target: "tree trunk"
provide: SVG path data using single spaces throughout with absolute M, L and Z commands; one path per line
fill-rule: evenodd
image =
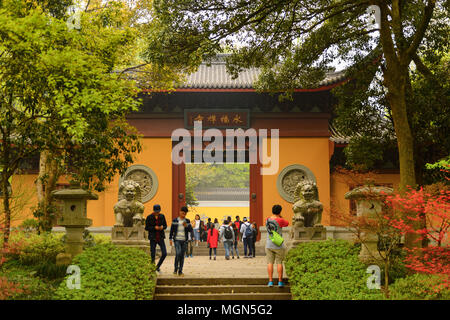
M 8 179 L 6 175 L 2 175 L 2 187 L 1 187 L 3 195 L 3 206 L 5 217 L 4 227 L 3 234 L 3 246 L 5 247 L 7 244 L 9 240 L 11 223 L 11 214 L 10 201 L 10 197 L 8 185 Z
M 413 138 L 408 120 L 407 114 L 406 97 L 404 87 L 397 90 L 389 90 L 387 97 L 390 104 L 394 123 L 394 127 L 396 134 L 399 153 L 400 173 L 400 182 L 399 189 L 404 192 L 409 187 L 415 188 L 416 186 L 415 168 L 414 157 L 414 149 Z
M 414 155 L 414 140 L 408 119 L 406 97 L 406 79 L 402 79 L 402 77 L 393 77 L 394 81 L 388 81 L 388 91 L 387 98 L 390 105 L 396 134 L 399 153 L 400 173 L 400 178 L 399 191 L 402 193 L 406 191 L 409 187 L 416 188 L 416 181 Z M 422 243 L 418 243 L 418 235 L 412 234 L 406 234 L 405 239 L 405 246 L 409 248 L 420 247 Z M 417 223 L 416 227 L 421 228 L 421 223 Z
M 384 280 L 385 282 L 385 294 L 386 298 L 389 298 L 389 277 L 390 261 L 389 256 L 386 257 L 384 274 L 385 278 Z
M 41 231 L 50 231 L 53 225 L 53 217 L 54 209 L 52 203 L 52 196 L 51 192 L 55 190 L 57 181 L 59 177 L 58 166 L 56 162 L 49 151 L 43 151 L 40 155 L 39 175 L 36 182 L 39 214 L 38 218 L 40 223 L 40 227 Z

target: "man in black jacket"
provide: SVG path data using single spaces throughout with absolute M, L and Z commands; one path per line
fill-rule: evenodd
M 145 228 L 148 232 L 148 239 L 150 240 L 151 258 L 153 263 L 155 263 L 156 249 L 156 245 L 159 245 L 161 252 L 161 256 L 157 265 L 156 266 L 156 271 L 160 272 L 160 267 L 164 261 L 167 255 L 167 252 L 164 240 L 165 238 L 165 229 L 167 229 L 167 225 L 165 217 L 161 212 L 160 214 L 161 209 L 160 205 L 156 204 L 153 208 L 153 213 L 146 217 Z
M 172 246 L 174 242 L 176 252 L 175 259 L 175 265 L 174 274 L 178 274 L 179 276 L 183 276 L 183 272 L 182 272 L 187 244 L 188 238 L 188 233 L 190 233 L 193 240 L 194 236 L 192 226 L 186 216 L 188 209 L 185 205 L 180 210 L 179 217 L 174 219 L 171 226 L 169 238 L 170 240 L 170 245 Z

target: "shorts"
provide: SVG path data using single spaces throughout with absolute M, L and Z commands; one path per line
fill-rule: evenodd
M 286 254 L 286 248 L 279 249 L 275 249 L 265 248 L 266 258 L 268 264 L 274 264 L 274 263 L 278 264 L 282 264 L 285 258 Z

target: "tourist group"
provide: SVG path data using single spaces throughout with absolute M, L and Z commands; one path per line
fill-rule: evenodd
M 241 222 L 239 215 L 234 222 L 230 216 L 220 225 L 216 219 L 213 223 L 209 217 L 206 226 L 197 213 L 194 220 L 190 221 L 186 216 L 189 210 L 184 205 L 180 210 L 178 218 L 173 219 L 169 235 L 170 245 L 175 247 L 175 252 L 174 274 L 183 276 L 184 257 L 193 257 L 194 246 L 197 246 L 202 239 L 202 229 L 206 234 L 206 241 L 209 248 L 209 259 L 217 260 L 217 248 L 219 243 L 223 243 L 226 260 L 240 258 L 238 247 L 239 242 L 243 242 L 244 254 L 243 258 L 255 258 L 255 245 L 258 234 L 258 229 L 256 223 L 251 223 L 245 216 Z M 282 228 L 288 226 L 289 222 L 281 217 L 281 205 L 274 205 L 272 209 L 272 216 L 265 220 L 269 235 L 266 242 L 265 250 L 268 267 L 269 281 L 268 285 L 273 287 L 273 264 L 276 263 L 279 277 L 278 285 L 282 286 L 283 263 L 286 251 L 286 247 L 282 238 Z M 168 228 L 165 217 L 161 212 L 161 205 L 154 205 L 152 214 L 146 217 L 145 228 L 148 232 L 150 243 L 151 259 L 155 263 L 156 245 L 161 248 L 161 256 L 155 268 L 158 272 L 167 255 L 164 230 Z

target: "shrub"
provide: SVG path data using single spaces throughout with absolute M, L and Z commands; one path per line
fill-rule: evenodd
M 134 248 L 128 248 L 120 247 L 110 244 L 100 244 L 87 249 L 82 253 L 74 258 L 72 264 L 79 266 L 81 273 L 81 289 L 68 289 L 65 281 L 62 282 L 55 295 L 54 299 L 71 300 L 136 300 L 153 299 L 152 295 L 155 284 L 155 265 L 151 263 L 150 258 L 144 251 Z
M 7 246 L 9 251 L 3 253 L 6 258 L 11 259 L 18 259 L 25 265 L 35 265 L 45 261 L 50 261 L 55 262 L 57 254 L 64 251 L 64 245 L 61 241 L 61 235 L 58 234 L 46 233 L 39 235 L 37 234 L 24 232 L 16 230 L 10 234 L 11 236 Z M 1 247 L 4 243 L 0 243 Z
M 103 244 L 107 243 L 111 243 L 111 238 L 112 237 L 100 234 L 99 234 L 92 236 L 94 237 L 94 241 L 95 245 Z
M 358 260 L 359 248 L 343 240 L 328 240 L 326 241 L 304 243 L 289 251 L 286 261 L 286 269 L 291 285 L 291 291 L 294 299 L 309 300 L 349 300 L 384 299 L 380 290 L 369 290 L 366 283 L 369 276 L 366 272 L 366 266 Z
M 98 235 L 94 235 L 87 229 L 85 229 L 83 233 L 83 241 L 84 239 L 83 249 L 86 249 L 94 246 L 98 244 L 106 243 L 110 243 L 111 242 L 111 238 L 107 236 L 99 234 Z M 64 233 L 61 239 L 61 240 L 64 244 L 66 241 L 66 236 Z
M 5 300 L 11 298 L 15 296 L 23 293 L 26 292 L 25 288 L 19 284 L 9 281 L 6 277 L 0 276 L 0 300 Z
M 55 235 L 51 233 L 45 233 L 40 235 L 35 235 L 33 234 L 29 236 L 24 238 L 25 243 L 19 255 L 19 259 L 23 264 L 28 265 L 33 265 L 48 261 L 55 263 L 57 254 L 64 252 L 64 246 L 59 235 Z
M 23 230 L 25 232 L 34 232 L 38 231 L 39 226 L 39 222 L 35 219 L 26 219 L 19 225 L 19 229 Z
M 9 289 L 9 294 L 5 297 L 6 299 L 21 300 L 47 300 L 51 299 L 57 286 L 59 286 L 61 279 L 55 280 L 50 280 L 46 278 L 38 277 L 36 271 L 37 266 L 26 266 L 21 264 L 19 260 L 10 260 L 5 263 L 2 270 L 0 270 L 0 277 L 4 277 L 5 282 L 2 284 L 10 283 L 9 288 L 13 285 L 17 289 L 12 292 Z M 7 285 L 3 287 L 3 293 L 8 286 Z
M 442 277 L 438 275 L 420 274 L 414 274 L 398 280 L 390 287 L 390 298 L 394 300 L 450 300 L 450 288 L 446 287 Z
M 66 274 L 66 271 L 68 266 L 66 265 L 57 265 L 53 262 L 47 261 L 45 261 L 41 263 L 36 267 L 37 276 L 51 280 L 64 278 Z

